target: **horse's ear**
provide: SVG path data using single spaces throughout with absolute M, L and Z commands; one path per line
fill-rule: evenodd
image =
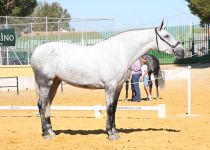
M 162 20 L 160 27 L 159 25 L 159 30 L 163 29 L 164 25 L 164 20 Z
M 164 21 L 162 29 L 166 29 L 167 25 L 167 22 Z

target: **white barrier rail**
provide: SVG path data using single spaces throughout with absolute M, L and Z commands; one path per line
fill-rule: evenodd
M 94 106 L 51 106 L 51 110 L 78 110 L 82 111 L 89 110 L 93 110 L 95 113 L 95 117 L 97 118 L 101 118 L 102 116 L 102 110 L 106 110 L 106 106 L 96 105 Z M 166 108 L 165 104 L 160 104 L 156 106 L 119 106 L 118 105 L 117 110 L 148 110 L 157 111 L 158 115 L 158 118 L 162 119 L 166 118 Z M 0 110 L 38 110 L 38 107 L 36 106 L 0 106 Z
M 10 77 L 0 77 L 1 80 L 6 80 L 4 79 L 10 80 L 10 83 L 4 84 L 6 83 L 0 82 L 0 88 L 16 88 L 17 94 L 18 96 L 19 94 L 19 80 L 18 76 L 14 76 Z
M 182 114 L 181 116 L 191 117 L 194 116 L 201 116 L 199 115 L 195 115 L 191 113 L 191 66 L 187 66 L 189 67 L 180 71 L 171 72 L 164 77 L 167 79 L 174 78 L 174 76 L 181 78 L 187 79 L 187 102 L 187 110 L 186 114 Z M 98 118 L 102 117 L 102 113 L 101 110 L 106 110 L 106 106 L 96 105 L 94 106 L 53 106 L 52 105 L 51 110 L 82 110 L 80 111 L 87 110 L 91 110 L 95 111 L 95 117 Z M 153 106 L 118 106 L 117 109 L 120 110 L 150 110 L 157 111 L 158 113 L 158 118 L 166 118 L 166 108 L 165 104 L 159 104 L 161 105 Z M 0 110 L 38 110 L 37 106 L 0 106 Z

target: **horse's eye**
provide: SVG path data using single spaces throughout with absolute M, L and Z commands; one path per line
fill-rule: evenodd
M 167 34 L 163 36 L 166 38 L 169 38 L 169 35 Z

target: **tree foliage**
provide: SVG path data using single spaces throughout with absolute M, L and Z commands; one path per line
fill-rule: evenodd
M 37 7 L 35 9 L 34 14 L 33 12 L 32 16 L 37 17 L 47 17 L 48 26 L 48 31 L 68 30 L 70 29 L 70 27 L 69 22 L 71 17 L 69 11 L 68 13 L 67 9 L 63 9 L 59 3 L 55 2 L 54 2 L 51 4 L 50 4 L 46 2 L 44 3 L 39 3 Z M 42 31 L 46 29 L 46 26 L 41 25 L 38 27 L 39 26 L 35 27 L 40 29 L 37 30 L 42 30 Z
M 186 0 L 188 3 L 188 5 L 192 13 L 193 14 L 197 15 L 201 20 L 200 22 L 202 26 L 203 25 L 209 23 L 210 23 L 210 0 Z
M 34 10 L 34 9 L 37 5 L 37 1 L 35 0 L 0 0 L 0 16 L 20 16 L 22 17 L 30 15 Z

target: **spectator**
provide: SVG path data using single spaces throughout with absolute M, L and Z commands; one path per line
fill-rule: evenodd
M 152 98 L 149 91 L 149 83 L 148 85 L 149 78 L 147 68 L 147 60 L 142 58 L 141 59 L 141 69 L 142 75 L 141 79 L 143 82 L 144 88 L 146 92 L 147 96 L 147 100 L 152 100 Z
M 132 97 L 132 101 L 135 102 L 140 102 L 141 98 L 139 83 L 139 81 L 141 74 L 141 63 L 139 59 L 131 66 L 131 83 Z

